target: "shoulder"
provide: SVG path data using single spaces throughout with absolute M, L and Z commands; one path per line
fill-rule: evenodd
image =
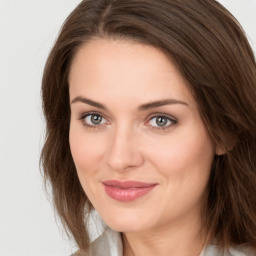
M 245 245 L 240 245 L 242 246 L 232 247 L 230 250 L 231 255 L 238 256 L 256 256 L 256 250 L 249 247 Z
M 107 227 L 106 228 L 103 233 L 90 244 L 90 247 L 88 252 L 84 252 L 80 250 L 70 256 L 96 256 L 94 255 L 101 256 L 106 256 L 104 255 L 113 256 L 122 256 L 123 249 L 121 236 L 119 232 L 114 231 Z
M 201 256 L 256 256 L 256 251 L 253 249 L 245 245 L 235 246 L 224 250 L 220 248 L 216 245 L 208 245 L 202 252 L 200 255 Z
M 123 248 L 121 234 L 118 232 L 113 230 L 107 226 L 99 215 L 96 211 L 92 211 L 90 214 L 86 216 L 87 222 L 87 229 L 90 241 L 90 246 L 87 252 L 82 251 L 80 250 L 71 255 L 72 256 L 107 256 L 105 255 L 112 256 L 122 256 L 123 252 Z
M 90 247 L 90 251 L 89 256 L 98 255 L 118 256 L 122 256 L 123 249 L 121 235 L 119 232 L 114 231 L 108 227 L 106 227 L 105 231 L 97 239 L 93 241 Z
M 78 251 L 71 255 L 69 256 L 89 256 L 89 253 L 87 252 L 83 252 L 85 251 L 78 250 Z

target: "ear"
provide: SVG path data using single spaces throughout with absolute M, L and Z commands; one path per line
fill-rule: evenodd
M 215 154 L 219 156 L 226 154 L 227 152 L 232 150 L 235 146 L 237 142 L 237 140 L 235 139 L 231 139 L 229 143 L 228 142 L 228 146 L 218 145 L 216 145 Z
M 228 150 L 223 147 L 218 145 L 217 147 L 216 145 L 215 154 L 219 156 L 226 154 L 226 153 Z

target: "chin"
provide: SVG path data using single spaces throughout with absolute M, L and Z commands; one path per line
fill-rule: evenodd
M 101 215 L 105 223 L 112 229 L 119 232 L 131 232 L 142 231 L 148 229 L 150 225 L 149 224 L 150 222 L 148 217 L 145 212 L 145 214 L 140 213 L 136 213 L 132 211 L 127 210 L 120 212 L 117 211 L 111 214 L 110 210 L 108 215 L 104 214 Z M 144 217 L 147 216 L 147 218 Z

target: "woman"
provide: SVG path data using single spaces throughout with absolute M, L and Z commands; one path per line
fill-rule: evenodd
M 55 207 L 65 227 L 74 238 L 83 255 L 177 255 L 182 256 L 195 255 L 256 255 L 256 74 L 256 66 L 253 53 L 241 28 L 233 16 L 217 2 L 212 0 L 84 0 L 68 17 L 46 63 L 42 85 L 43 105 L 47 128 L 47 137 L 41 154 L 45 178 L 51 185 Z M 94 241 L 90 236 L 90 218 L 95 209 L 102 219 L 104 229 Z

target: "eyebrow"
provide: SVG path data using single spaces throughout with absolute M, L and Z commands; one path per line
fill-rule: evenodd
M 147 103 L 140 106 L 139 105 L 139 110 L 148 110 L 153 108 L 157 108 L 165 105 L 180 104 L 183 105 L 188 106 L 188 103 L 178 100 L 174 99 L 163 99 L 165 100 L 161 100 Z
M 87 104 L 101 109 L 106 110 L 108 109 L 102 104 L 98 102 L 94 101 L 90 99 L 79 96 L 77 97 L 76 97 L 71 101 L 71 105 L 72 104 L 79 102 Z
M 138 110 L 143 111 L 151 109 L 160 107 L 166 105 L 179 104 L 183 105 L 188 106 L 188 103 L 179 100 L 173 99 L 165 99 L 163 100 L 155 101 L 140 105 L 138 108 Z M 83 103 L 96 107 L 100 109 L 107 110 L 107 108 L 102 104 L 93 100 L 83 97 L 79 96 L 77 97 L 76 97 L 71 101 L 71 105 L 72 104 L 79 102 Z

